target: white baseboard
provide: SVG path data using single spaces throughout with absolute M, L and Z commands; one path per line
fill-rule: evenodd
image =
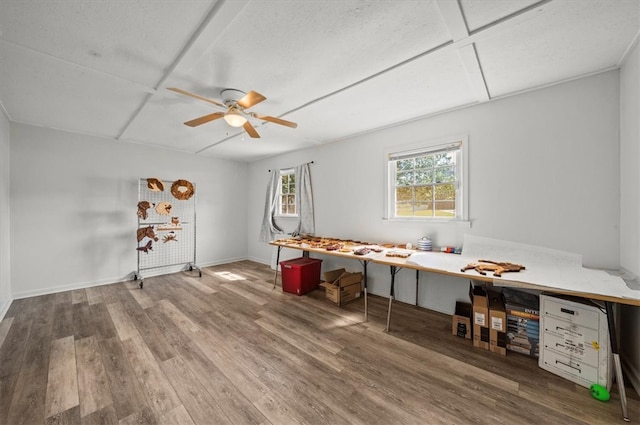
M 104 285 L 129 281 L 133 279 L 133 276 L 136 271 L 135 270 L 123 277 L 116 277 L 92 281 L 76 283 L 43 289 L 33 290 L 14 293 L 13 299 L 18 299 L 51 294 L 55 293 Z M 239 261 L 246 260 L 247 256 L 234 258 L 223 259 L 205 263 L 196 263 L 199 268 L 219 265 Z M 184 266 L 179 266 L 172 270 L 166 269 L 154 271 L 144 272 L 142 274 L 144 278 L 156 276 L 169 273 L 184 271 Z
M 4 318 L 13 300 L 13 298 L 8 298 L 3 305 L 0 305 L 0 320 L 1 322 Z

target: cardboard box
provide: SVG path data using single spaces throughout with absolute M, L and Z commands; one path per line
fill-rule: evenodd
M 494 291 L 488 291 L 489 309 L 490 335 L 490 351 L 496 353 L 503 355 L 506 355 L 507 348 L 507 339 L 506 335 L 507 327 L 507 317 L 502 293 Z
M 540 334 L 539 323 L 540 319 L 539 312 L 539 295 L 518 289 L 504 287 L 503 292 L 505 303 L 505 308 L 507 316 L 507 350 L 515 352 L 536 358 L 539 358 L 539 348 Z
M 467 339 L 471 339 L 472 333 L 471 323 L 472 309 L 472 304 L 460 301 L 456 301 L 455 313 L 452 317 L 452 335 Z
M 321 283 L 321 286 L 325 288 L 327 298 L 340 306 L 359 298 L 361 293 L 362 272 L 353 273 L 347 272 L 346 272 L 344 268 L 336 270 L 330 271 L 324 273 L 325 282 Z
M 322 260 L 308 257 L 302 257 L 280 262 L 282 281 L 282 291 L 292 293 L 298 295 L 302 295 L 317 288 L 320 282 L 321 266 Z
M 473 310 L 473 345 L 476 347 L 488 350 L 490 349 L 489 314 L 487 294 L 483 287 L 479 286 L 472 286 L 470 289 L 470 296 L 472 300 Z

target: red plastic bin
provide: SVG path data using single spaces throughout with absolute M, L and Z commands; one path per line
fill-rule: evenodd
M 282 279 L 282 287 L 283 291 L 299 295 L 302 295 L 317 288 L 321 280 L 321 266 L 322 260 L 308 257 L 302 257 L 280 262 Z

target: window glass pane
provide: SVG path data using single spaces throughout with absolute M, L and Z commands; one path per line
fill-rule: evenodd
M 435 186 L 435 200 L 455 200 L 455 186 L 452 184 L 446 184 L 442 185 Z
M 397 171 L 410 170 L 414 168 L 414 159 L 409 159 L 405 160 L 400 160 L 396 162 L 396 169 Z
M 413 211 L 412 204 L 411 202 L 400 202 L 396 203 L 396 216 L 411 216 L 413 215 Z
M 287 204 L 290 205 L 295 205 L 295 196 L 293 195 L 288 195 Z
M 435 204 L 436 212 L 435 210 L 435 215 L 441 217 L 455 217 L 455 201 L 451 200 L 452 201 L 437 201 Z
M 290 182 L 289 189 L 289 193 L 295 194 L 296 189 L 295 182 L 291 183 Z
M 295 214 L 295 205 L 288 205 L 287 208 L 287 213 L 290 214 Z
M 441 166 L 455 164 L 455 160 L 454 153 L 452 152 L 444 152 L 446 153 L 441 153 L 433 155 L 434 159 L 434 166 Z
M 434 174 L 432 169 L 420 169 L 415 171 L 415 184 L 425 184 L 432 183 L 433 181 L 433 176 Z
M 401 202 L 412 201 L 413 197 L 413 191 L 411 187 L 405 187 L 401 188 L 397 188 L 396 191 L 396 198 L 397 202 Z
M 294 185 L 295 183 L 295 174 L 289 174 L 289 183 Z
M 433 196 L 433 187 L 431 186 L 419 186 L 414 188 L 414 192 L 415 200 L 418 201 L 431 201 Z
M 418 168 L 432 168 L 434 163 L 434 160 L 432 155 L 422 157 L 418 158 L 415 159 L 415 167 Z
M 442 167 L 434 169 L 435 177 L 435 183 L 450 182 L 455 181 L 455 165 L 450 167 Z
M 414 208 L 414 215 L 423 217 L 424 216 L 432 216 L 433 214 L 433 204 L 430 202 L 416 202 Z
M 414 177 L 414 172 L 412 171 L 404 171 L 406 172 L 402 172 L 398 173 L 397 178 L 397 185 L 400 186 L 407 185 L 411 185 L 415 182 L 413 181 Z

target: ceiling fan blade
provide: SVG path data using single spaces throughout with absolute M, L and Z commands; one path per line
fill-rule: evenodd
M 244 96 L 239 100 L 238 99 L 237 104 L 243 108 L 249 108 L 267 99 L 260 93 L 254 91 L 250 91 Z
M 186 91 L 178 88 L 167 88 L 168 90 L 184 95 L 198 99 L 221 107 L 226 108 L 226 106 L 220 103 L 215 101 Z
M 282 125 L 293 128 L 297 128 L 297 123 L 270 116 L 263 115 L 255 113 L 250 114 L 256 118 L 262 120 Z
M 260 138 L 260 136 L 255 129 L 252 124 L 248 121 L 243 125 L 243 127 L 250 136 L 250 137 L 255 138 Z
M 191 127 L 195 127 L 206 123 L 223 117 L 225 113 L 221 112 L 218 112 L 210 114 L 185 122 L 184 124 Z

